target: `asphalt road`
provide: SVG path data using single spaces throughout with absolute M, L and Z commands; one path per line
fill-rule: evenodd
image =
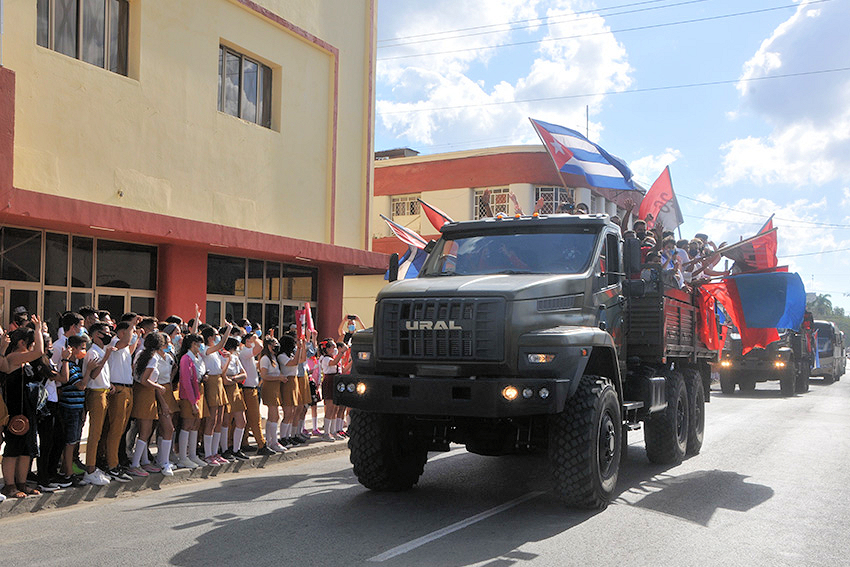
M 361 487 L 353 476 L 345 454 L 299 461 L 273 470 L 145 492 L 135 496 L 0 520 L 0 554 L 4 566 L 95 565 L 380 565 L 394 566 L 655 565 L 850 565 L 850 511 L 850 378 L 827 387 L 814 379 L 811 393 L 787 399 L 779 398 L 778 383 L 760 384 L 753 394 L 726 396 L 714 391 L 707 412 L 706 439 L 702 453 L 673 468 L 650 465 L 644 456 L 642 432 L 631 433 L 627 461 L 622 465 L 617 500 L 602 513 L 570 511 L 557 504 L 550 495 L 545 460 L 536 457 L 486 458 L 457 450 L 432 456 L 418 487 L 407 493 L 372 493 Z

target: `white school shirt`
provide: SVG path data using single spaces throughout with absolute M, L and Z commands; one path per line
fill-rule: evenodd
M 202 381 L 207 371 L 203 353 L 199 352 L 197 356 L 190 351 L 187 352 L 191 357 L 196 367 L 198 383 Z
M 206 369 L 208 374 L 214 376 L 223 374 L 222 361 L 223 363 L 222 357 L 219 355 L 217 349 L 216 351 L 206 355 L 204 358 Z
M 62 351 L 65 347 L 67 342 L 67 337 L 62 336 L 53 343 L 53 353 L 51 360 L 57 369 L 61 369 L 62 362 L 61 357 Z M 58 402 L 57 383 L 53 380 L 47 380 L 45 387 L 49 401 L 54 402 Z M 62 330 L 60 326 L 60 333 Z
M 284 353 L 280 353 L 277 358 L 278 363 L 280 368 L 280 375 L 288 377 L 292 377 L 296 376 L 297 370 L 297 366 L 287 366 L 287 364 L 292 358 Z
M 333 359 L 332 357 L 326 355 L 321 357 L 319 361 L 323 375 L 332 375 L 338 373 L 338 365 L 332 365 L 330 364 Z
M 170 384 L 173 360 L 170 356 L 160 356 L 157 352 L 154 358 L 158 358 L 157 363 L 157 370 L 158 374 L 157 383 L 164 385 Z
M 257 363 L 254 357 L 252 348 L 245 346 L 239 353 L 238 357 L 245 371 L 247 376 L 243 384 L 244 386 L 253 387 L 257 387 L 259 384 L 259 375 L 257 367 Z
M 155 383 L 160 383 L 159 379 L 159 375 L 160 361 L 162 357 L 157 353 L 154 353 L 147 365 L 145 369 L 153 369 L 149 380 Z M 141 380 L 143 377 L 140 377 Z
M 268 376 L 280 376 L 280 370 L 279 366 L 273 366 L 271 359 L 267 356 L 263 356 L 260 360 L 259 365 L 260 369 L 265 369 Z
M 130 386 L 133 382 L 132 371 L 132 356 L 130 352 L 130 346 L 129 346 L 114 351 L 107 362 L 110 372 L 110 379 L 112 384 L 118 384 L 126 386 Z M 116 346 L 119 338 L 115 336 L 110 343 L 110 346 Z
M 105 351 L 92 341 L 91 347 L 87 353 L 83 363 L 83 376 L 87 375 L 89 367 L 96 364 L 105 357 Z M 107 389 L 111 386 L 109 365 L 108 362 L 102 368 L 98 376 L 87 384 L 87 389 Z
M 229 360 L 228 366 L 225 372 L 226 376 L 234 376 L 243 372 L 244 369 L 240 360 L 236 353 L 232 353 Z

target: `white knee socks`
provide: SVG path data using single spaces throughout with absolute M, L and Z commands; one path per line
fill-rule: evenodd
M 131 465 L 134 468 L 139 468 L 140 466 L 142 455 L 146 453 L 147 447 L 147 443 L 146 443 L 140 439 L 136 441 L 136 442 Z
M 178 439 L 178 459 L 181 460 L 187 458 L 187 454 L 190 434 L 190 432 L 186 430 L 181 430 Z
M 239 428 L 234 428 L 233 441 L 233 451 L 236 452 L 241 450 L 243 436 L 244 434 L 244 428 Z

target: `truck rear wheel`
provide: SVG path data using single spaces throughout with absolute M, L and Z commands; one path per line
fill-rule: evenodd
M 786 397 L 793 396 L 796 388 L 795 372 L 793 366 L 789 364 L 780 378 L 780 390 L 781 396 Z
M 661 464 L 671 464 L 681 462 L 686 453 L 689 433 L 689 407 L 687 389 L 682 375 L 677 370 L 666 375 L 667 385 L 666 389 L 668 406 L 665 410 L 651 415 L 645 424 L 644 433 L 647 457 L 652 463 Z
M 687 450 L 687 454 L 692 455 L 699 454 L 704 439 L 705 419 L 705 392 L 702 377 L 698 370 L 694 369 L 689 369 L 684 371 L 687 392 L 688 394 L 689 420 Z
M 362 485 L 372 490 L 385 491 L 398 491 L 407 490 L 417 483 L 423 471 L 427 456 L 427 446 L 408 434 L 408 430 L 399 416 L 363 412 L 352 409 L 349 430 L 350 459 L 355 474 Z
M 574 396 L 568 399 L 562 412 L 551 416 L 548 425 L 548 451 L 558 498 L 568 506 L 590 509 L 605 509 L 612 498 L 617 481 L 622 448 L 622 423 L 619 398 L 609 380 L 600 377 L 587 375 L 583 377 Z
M 734 378 L 732 374 L 728 372 L 720 372 L 720 385 L 722 393 L 728 395 L 734 394 L 736 383 Z

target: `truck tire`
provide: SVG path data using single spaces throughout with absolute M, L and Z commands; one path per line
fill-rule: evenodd
M 741 379 L 738 384 L 739 388 L 742 392 L 750 392 L 754 391 L 756 387 L 756 383 L 755 379 Z
M 667 385 L 666 389 L 668 406 L 665 410 L 651 415 L 645 423 L 644 432 L 646 451 L 648 459 L 654 464 L 679 464 L 685 456 L 687 450 L 689 431 L 689 406 L 687 389 L 682 375 L 677 370 L 666 375 Z
M 689 411 L 687 453 L 689 455 L 695 455 L 699 454 L 704 439 L 705 419 L 705 392 L 702 377 L 698 370 L 694 369 L 686 369 L 684 373 L 688 397 L 688 405 Z
M 736 383 L 734 377 L 731 373 L 725 372 L 720 372 L 720 385 L 722 394 L 730 395 L 734 394 Z
M 367 488 L 378 491 L 400 491 L 409 489 L 416 484 L 423 471 L 427 456 L 427 449 L 426 445 L 409 436 L 401 418 L 397 416 L 364 412 L 352 409 L 349 430 L 349 439 L 350 459 L 355 474 L 361 484 Z
M 622 447 L 622 423 L 619 398 L 609 380 L 595 376 L 583 376 L 576 392 L 566 403 L 563 412 L 550 416 L 548 426 L 548 451 L 558 498 L 568 506 L 589 509 L 604 509 L 611 500 L 616 486 Z
M 780 378 L 780 392 L 782 397 L 789 397 L 794 395 L 796 387 L 796 378 L 793 366 L 787 366 L 785 371 Z
M 795 390 L 798 394 L 809 392 L 809 375 L 808 362 L 803 362 L 805 363 L 797 364 L 798 368 L 796 377 Z
M 823 382 L 825 385 L 829 385 L 833 383 L 835 380 L 834 381 L 834 376 L 831 374 L 824 374 L 823 377 Z

